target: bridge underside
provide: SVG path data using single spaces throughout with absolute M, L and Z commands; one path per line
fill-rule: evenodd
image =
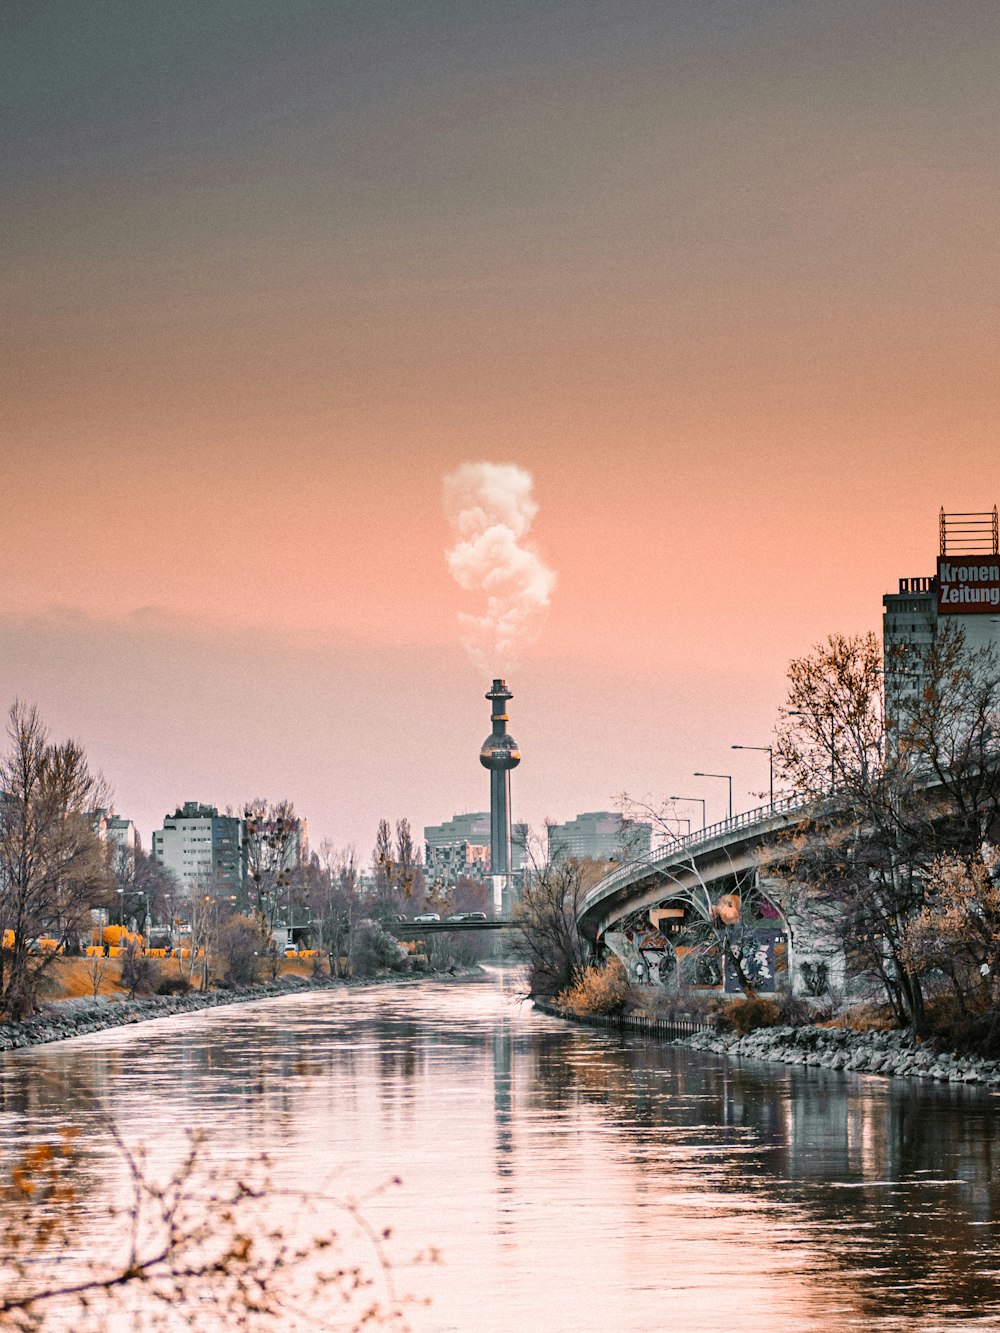
M 837 927 L 812 905 L 807 917 L 799 910 L 804 894 L 778 872 L 781 862 L 775 863 L 773 833 L 789 826 L 789 818 L 769 811 L 756 826 L 654 857 L 649 863 L 617 868 L 589 893 L 577 918 L 582 933 L 590 940 L 596 957 L 612 952 L 622 960 L 633 982 L 672 989 L 682 986 L 729 993 L 790 991 L 797 996 L 843 995 L 846 985 L 845 961 Z

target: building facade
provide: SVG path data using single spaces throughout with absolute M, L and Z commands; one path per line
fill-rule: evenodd
M 491 850 L 491 815 L 489 810 L 456 815 L 441 825 L 424 827 L 424 864 L 428 882 L 449 885 L 454 884 L 462 875 L 482 881 L 489 877 Z M 511 870 L 516 873 L 522 872 L 526 860 L 528 828 L 526 824 L 513 824 L 511 834 Z
M 217 808 L 196 802 L 188 802 L 164 818 L 163 827 L 152 834 L 152 854 L 155 861 L 172 873 L 183 890 L 233 898 L 241 893 L 243 880 L 243 822 L 239 817 L 219 814 Z
M 550 863 L 568 857 L 601 861 L 638 859 L 649 854 L 651 848 L 652 824 L 626 819 L 616 812 L 600 811 L 582 813 L 566 823 L 549 825 L 547 854 Z
M 992 646 L 1000 656 L 1000 560 L 997 507 L 986 513 L 939 514 L 939 545 L 936 574 L 901 578 L 897 591 L 883 596 L 883 648 L 887 723 L 891 727 L 906 704 L 918 696 L 923 687 L 927 652 L 947 625 L 961 630 L 968 650 Z

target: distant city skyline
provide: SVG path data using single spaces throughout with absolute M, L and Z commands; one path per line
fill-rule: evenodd
M 725 786 L 691 774 L 731 771 L 736 808 L 756 804 L 768 785 L 766 756 L 729 747 L 769 743 L 789 663 L 831 632 L 879 630 L 883 594 L 935 569 L 937 510 L 985 510 L 997 501 L 996 255 L 999 9 L 970 0 L 668 3 L 348 4 L 214 0 L 150 8 L 56 0 L 6 10 L 0 56 L 5 94 L 2 298 L 9 322 L 3 370 L 4 577 L 0 583 L 0 703 L 34 701 L 56 736 L 78 736 L 148 843 L 165 815 L 187 800 L 234 808 L 256 796 L 290 799 L 309 820 L 312 842 L 353 843 L 366 860 L 381 817 L 423 827 L 488 805 L 488 777 L 478 763 L 486 675 L 469 667 L 456 623 L 469 601 L 449 574 L 442 480 L 470 461 L 515 466 L 532 476 L 538 558 L 557 575 L 543 630 L 509 670 L 523 761 L 512 778 L 512 817 L 532 826 L 679 790 L 705 796 L 709 823 L 725 814 Z

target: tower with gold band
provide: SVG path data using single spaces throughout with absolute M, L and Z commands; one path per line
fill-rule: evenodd
M 490 771 L 491 795 L 490 805 L 491 821 L 491 873 L 494 909 L 497 913 L 506 914 L 512 907 L 510 787 L 510 771 L 520 763 L 521 756 L 516 742 L 507 732 L 508 716 L 505 705 L 513 696 L 504 679 L 493 679 L 491 690 L 485 696 L 492 704 L 491 718 L 492 730 L 480 749 L 480 763 Z

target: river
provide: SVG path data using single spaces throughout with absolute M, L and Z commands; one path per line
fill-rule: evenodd
M 206 1131 L 214 1159 L 235 1171 L 250 1153 L 270 1153 L 281 1192 L 272 1203 L 277 1219 L 303 1210 L 289 1201 L 313 1191 L 360 1198 L 397 1175 L 401 1182 L 370 1197 L 363 1210 L 373 1226 L 393 1229 L 389 1243 L 401 1288 L 425 1304 L 409 1304 L 406 1318 L 415 1330 L 614 1330 L 695 1332 L 1000 1329 L 996 1218 L 1000 1201 L 1000 1120 L 996 1095 L 969 1088 L 736 1061 L 566 1024 L 517 1001 L 510 975 L 499 970 L 480 980 L 319 992 L 154 1021 L 7 1055 L 0 1061 L 0 1147 L 6 1156 L 71 1124 L 79 1128 L 86 1215 L 80 1226 L 80 1253 L 108 1228 L 107 1206 L 122 1189 L 121 1165 L 99 1117 L 110 1114 L 124 1143 L 147 1145 L 153 1172 L 179 1159 L 190 1127 Z M 434 1247 L 438 1259 L 410 1267 L 409 1258 Z

